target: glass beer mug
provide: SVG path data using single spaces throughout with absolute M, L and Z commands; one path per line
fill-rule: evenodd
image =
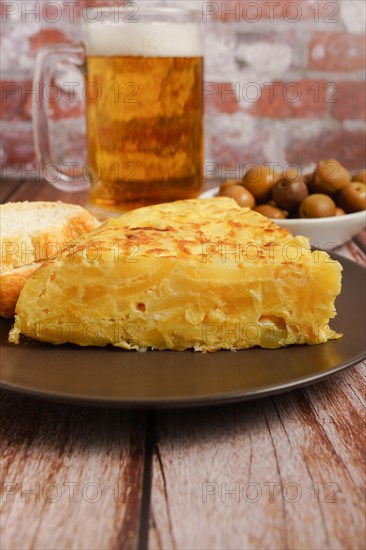
M 134 13 L 121 7 L 92 7 L 82 13 L 83 45 L 79 46 L 53 46 L 43 49 L 37 60 L 35 79 L 42 90 L 52 82 L 52 67 L 59 61 L 76 65 L 85 73 L 85 89 L 87 125 L 88 182 L 83 167 L 71 173 L 63 170 L 53 161 L 49 137 L 46 99 L 34 104 L 35 141 L 37 154 L 43 166 L 48 166 L 45 175 L 46 179 L 57 188 L 68 192 L 89 188 L 89 208 L 102 217 L 141 206 L 197 197 L 202 190 L 203 180 L 203 64 L 204 38 L 202 18 L 199 12 L 182 8 L 149 8 L 133 3 L 138 9 Z

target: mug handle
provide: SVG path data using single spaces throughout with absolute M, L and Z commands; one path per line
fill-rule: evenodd
M 62 191 L 74 192 L 89 189 L 90 185 L 84 175 L 83 167 L 77 168 L 73 168 L 68 172 L 61 170 L 58 162 L 53 158 L 51 150 L 49 120 L 47 112 L 48 110 L 48 100 L 44 91 L 51 86 L 53 75 L 52 67 L 57 62 L 61 61 L 65 64 L 71 64 L 82 69 L 85 65 L 85 53 L 84 48 L 80 45 L 55 45 L 42 48 L 37 56 L 34 80 L 34 84 L 38 86 L 38 93 L 33 95 L 32 114 L 33 118 L 34 138 L 36 155 L 42 166 L 44 178 L 52 185 L 56 188 Z

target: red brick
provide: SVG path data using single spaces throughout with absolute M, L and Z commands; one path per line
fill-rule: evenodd
M 337 100 L 332 107 L 332 115 L 339 120 L 344 120 L 348 119 L 353 120 L 366 120 L 366 81 L 356 82 L 349 81 L 347 82 L 336 82 L 337 89 Z
M 31 80 L 25 81 L 1 81 L 1 91 L 0 118 L 9 121 L 14 121 L 31 120 L 32 116 L 32 105 L 35 97 L 38 103 L 41 95 L 39 89 L 36 93 L 36 88 Z M 83 100 L 76 94 L 67 92 L 54 84 L 47 91 L 47 97 L 55 100 L 49 102 L 49 111 L 50 117 L 54 120 L 78 118 L 84 115 L 85 109 Z
M 363 35 L 359 35 L 342 32 L 316 32 L 309 45 L 308 64 L 308 68 L 314 70 L 337 71 L 354 71 L 363 70 L 365 65 L 365 39 Z
M 83 0 L 72 0 L 68 1 L 64 0 L 60 6 L 60 10 L 55 3 L 50 2 L 44 5 L 42 12 L 42 16 L 43 20 L 47 23 L 56 25 L 60 25 L 64 22 L 74 23 L 79 21 L 81 13 L 86 4 Z M 97 5 L 98 0 L 93 2 L 89 2 L 89 4 Z M 60 23 L 56 19 L 59 14 L 61 14 Z
M 50 29 L 43 29 L 28 39 L 30 43 L 32 51 L 37 52 L 41 48 L 48 45 L 57 44 L 66 44 L 71 42 L 70 38 L 66 34 L 60 30 L 56 28 Z
M 225 82 L 226 83 L 207 82 L 205 85 L 204 99 L 206 114 L 225 113 L 232 114 L 240 110 L 239 100 L 236 96 L 235 90 L 233 84 Z
M 311 20 L 316 23 L 320 21 L 333 22 L 339 20 L 339 11 L 336 5 L 334 9 L 334 3 L 327 0 L 319 0 L 314 4 L 313 0 L 225 0 L 205 4 L 206 6 L 208 20 L 214 20 L 224 22 L 234 22 L 245 21 L 254 23 L 259 20 L 273 21 L 281 19 L 291 24 L 301 20 Z
M 45 2 L 42 6 L 41 14 L 42 20 L 46 23 L 57 24 L 62 18 L 64 10 L 64 6 L 49 2 Z
M 264 146 L 268 137 L 265 130 L 256 126 L 250 129 L 245 127 L 245 119 L 241 128 L 239 129 L 237 124 L 230 125 L 227 120 L 221 122 L 220 115 L 216 115 L 213 127 L 220 130 L 211 134 L 210 145 L 209 143 L 211 156 L 216 164 L 220 169 L 219 175 L 225 178 L 230 176 L 229 171 L 239 167 L 241 171 L 246 164 L 253 162 L 253 158 L 257 162 L 264 162 L 266 159 L 264 151 Z M 245 143 L 243 143 L 243 134 L 246 134 Z M 248 132 L 250 132 L 250 138 L 248 138 Z M 228 115 L 223 115 L 226 119 Z
M 6 129 L 2 128 L 1 133 L 2 148 L 3 152 L 2 161 L 2 165 L 11 164 L 18 164 L 22 165 L 30 163 L 34 163 L 36 159 L 35 156 L 32 125 L 29 122 L 29 126 L 19 128 L 15 126 Z
M 26 103 L 27 99 L 24 93 L 24 87 L 32 87 L 32 82 L 28 80 L 26 81 L 17 81 L 7 80 L 0 82 L 1 97 L 0 110 L 0 118 L 9 121 L 30 120 L 31 116 L 29 112 L 26 108 Z
M 74 127 L 65 127 L 65 126 L 61 129 L 62 133 L 62 158 L 66 160 L 75 162 L 79 162 L 82 167 L 87 163 L 86 141 L 85 127 L 81 126 L 76 131 Z M 54 129 L 57 134 L 57 124 L 56 122 Z
M 326 113 L 325 88 L 325 81 L 302 80 L 291 82 L 273 82 L 272 84 L 264 86 L 259 100 L 250 107 L 248 111 L 251 115 L 274 118 L 322 118 Z
M 119 0 L 118 3 L 114 0 L 103 0 L 103 2 L 99 2 L 98 0 L 75 0 L 75 7 L 74 11 L 75 15 L 80 17 L 83 9 L 90 7 L 90 9 L 100 4 L 104 7 L 110 7 L 116 8 L 116 5 L 123 5 L 124 3 L 128 3 L 129 0 Z M 67 9 L 70 10 L 70 8 Z
M 270 29 L 264 33 L 259 31 L 252 32 L 239 35 L 239 43 L 240 51 L 237 55 L 239 62 L 244 61 L 240 59 L 247 47 L 258 45 L 260 46 L 264 42 L 268 45 L 273 47 L 271 56 L 276 57 L 279 51 L 278 45 L 279 47 L 288 46 L 291 53 L 291 63 L 289 67 L 293 69 L 304 68 L 302 52 L 302 39 L 299 33 L 292 26 L 285 30 L 282 30 L 280 33 L 272 30 L 275 25 L 272 25 Z M 254 69 L 256 69 L 254 64 Z
M 325 158 L 335 158 L 350 170 L 356 170 L 366 165 L 366 133 L 363 131 L 355 131 L 338 130 L 334 131 L 324 131 L 318 136 L 314 138 L 301 139 L 301 136 L 293 136 L 289 135 L 287 148 L 286 152 L 287 160 L 304 166 Z
M 90 7 L 90 9 L 100 4 L 104 7 L 112 7 L 115 9 L 117 4 L 116 0 L 103 0 L 103 2 L 99 2 L 98 0 L 70 0 L 59 5 L 55 2 L 45 2 L 42 6 L 42 2 L 38 2 L 40 5 L 39 11 L 44 23 L 54 26 L 58 25 L 59 26 L 63 23 L 75 23 L 77 24 L 81 16 L 83 9 Z M 118 5 L 123 5 L 124 1 L 123 0 L 119 0 Z M 55 42 L 53 39 L 50 43 L 55 43 L 60 42 L 57 38 Z M 61 36 L 61 44 L 65 42 L 64 41 Z M 89 12 L 90 18 L 92 14 Z M 47 29 L 48 31 L 54 29 Z
M 328 24 L 340 22 L 340 11 L 339 6 L 335 0 L 331 1 L 332 0 L 300 0 L 302 8 L 302 19 L 306 20 L 310 20 L 316 23 L 323 22 Z
M 2 0 L 0 3 L 0 13 L 1 21 L 5 23 L 6 22 L 11 20 L 12 13 L 14 16 L 17 12 L 18 14 L 19 7 L 18 3 L 6 1 Z
M 85 111 L 85 105 L 82 99 L 76 93 L 69 93 L 55 84 L 54 83 L 51 90 L 48 95 L 56 101 L 49 102 L 50 117 L 56 121 L 63 119 L 78 118 L 84 115 Z
M 215 10 L 212 16 L 214 20 L 224 23 L 229 22 L 242 22 L 240 21 L 254 22 L 258 20 L 268 19 L 270 12 L 269 13 L 270 8 L 265 6 L 258 1 L 240 0 L 226 0 L 224 1 L 219 1 L 206 4 L 205 11 L 210 10 L 207 14 L 210 21 L 211 17 L 211 10 Z M 282 15 L 282 6 L 275 6 L 274 9 L 273 18 L 278 18 L 280 12 Z

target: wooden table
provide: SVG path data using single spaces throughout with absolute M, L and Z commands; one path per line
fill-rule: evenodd
M 154 412 L 98 409 L 59 404 L 3 393 L 1 399 L 2 456 L 1 549 L 188 549 L 364 549 L 366 544 L 365 517 L 365 366 L 361 364 L 320 384 L 282 395 L 246 403 L 199 409 Z M 61 194 L 42 182 L 7 181 L 1 185 L 2 202 L 24 200 L 61 200 L 84 203 L 84 194 Z M 340 249 L 340 253 L 359 262 L 365 262 L 365 232 Z

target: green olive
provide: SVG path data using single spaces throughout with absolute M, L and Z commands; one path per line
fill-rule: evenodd
M 240 205 L 238 206 L 253 208 L 257 205 L 255 199 L 251 193 L 247 189 L 240 185 L 232 185 L 220 191 L 220 196 L 224 196 L 232 198 Z
M 220 189 L 220 194 L 222 190 L 226 189 L 235 185 L 238 185 L 238 182 L 234 180 L 228 180 L 221 184 Z
M 312 172 L 311 173 L 305 174 L 303 177 L 305 184 L 310 188 L 313 184 L 314 178 L 316 173 Z
M 352 213 L 360 211 L 366 209 L 366 185 L 361 182 L 352 182 L 341 190 L 338 195 L 337 200 L 338 205 L 345 210 L 346 213 Z
M 254 210 L 262 215 L 272 219 L 285 219 L 286 217 L 285 213 L 280 209 L 270 204 L 264 204 L 257 206 Z
M 315 170 L 314 178 L 310 185 L 311 189 L 314 193 L 333 195 L 350 183 L 351 178 L 349 173 L 336 159 L 327 159 L 319 162 Z
M 269 200 L 271 196 L 271 189 L 281 177 L 280 175 L 273 167 L 261 165 L 256 165 L 249 170 L 245 175 L 243 179 L 242 185 L 251 192 L 258 203 L 263 203 Z
M 360 182 L 366 184 L 366 169 L 363 169 L 355 174 L 352 178 L 352 182 Z
M 301 218 L 312 218 L 327 217 L 331 217 L 335 215 L 336 207 L 335 203 L 329 196 L 322 194 L 313 194 L 305 198 L 300 205 L 299 212 Z
M 290 212 L 293 212 L 298 209 L 299 204 L 308 196 L 309 192 L 307 187 L 303 179 L 291 179 L 281 178 L 275 185 L 272 190 L 272 196 L 277 206 Z
M 283 170 L 281 178 L 283 178 L 287 180 L 296 180 L 301 179 L 302 175 L 301 169 L 300 169 L 289 167 L 284 170 Z
M 342 208 L 338 207 L 337 207 L 335 212 L 335 216 L 342 216 L 346 214 L 346 213 Z

